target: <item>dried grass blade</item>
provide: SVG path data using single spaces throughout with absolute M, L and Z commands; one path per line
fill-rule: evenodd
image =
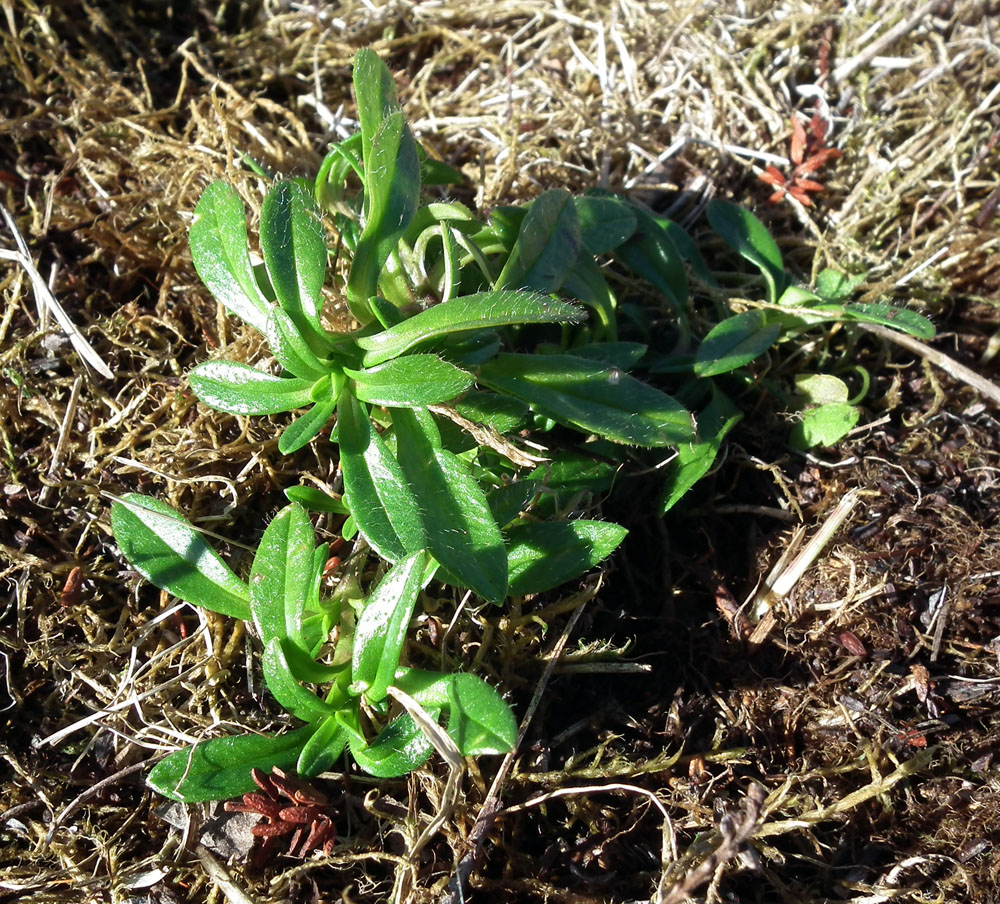
M 13 235 L 18 250 L 14 252 L 0 248 L 0 258 L 15 261 L 25 270 L 31 280 L 37 304 L 49 310 L 67 335 L 74 348 L 83 360 L 91 366 L 102 376 L 111 380 L 115 376 L 102 359 L 72 321 L 56 298 L 35 266 L 28 247 L 15 222 L 4 205 L 0 203 L 0 212 Z

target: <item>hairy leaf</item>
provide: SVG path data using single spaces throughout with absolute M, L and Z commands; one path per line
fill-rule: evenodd
M 229 799 L 256 789 L 250 774 L 252 767 L 267 773 L 275 766 L 287 769 L 295 765 L 301 751 L 315 730 L 315 725 L 306 726 L 279 736 L 250 734 L 220 737 L 203 742 L 194 747 L 177 750 L 158 763 L 149 774 L 147 782 L 155 791 L 171 799 L 188 803 Z
M 495 288 L 528 289 L 549 293 L 558 290 L 577 259 L 581 245 L 580 228 L 572 196 L 565 189 L 554 189 L 542 194 L 532 202 L 521 224 L 517 240 L 495 284 Z
M 314 721 L 334 714 L 338 708 L 326 703 L 299 683 L 293 672 L 280 638 L 272 637 L 265 647 L 262 663 L 262 669 L 266 685 L 274 698 L 285 710 L 303 721 Z
M 707 335 L 697 350 L 694 367 L 695 374 L 701 377 L 709 377 L 729 372 L 745 365 L 768 350 L 780 332 L 778 324 L 768 324 L 764 311 L 752 310 L 730 317 L 717 324 Z
M 189 381 L 198 398 L 212 408 L 233 414 L 248 415 L 274 414 L 294 410 L 309 404 L 313 381 L 299 378 L 286 378 L 274 376 L 244 364 L 222 360 L 215 360 L 198 365 L 189 373 Z
M 460 332 L 534 323 L 577 323 L 583 318 L 583 310 L 572 303 L 550 299 L 532 293 L 502 290 L 483 292 L 455 298 L 446 303 L 436 305 L 380 333 L 358 339 L 357 343 L 364 351 L 364 365 L 371 367 L 403 354 L 418 344 Z
M 309 190 L 297 181 L 283 181 L 274 185 L 266 196 L 261 211 L 260 238 L 261 252 L 279 304 L 303 335 L 321 337 L 325 335 L 321 322 L 322 290 L 326 269 L 327 246 L 319 211 Z
M 507 561 L 502 538 L 482 489 L 469 472 L 466 465 L 453 454 L 441 447 L 440 435 L 429 413 L 396 408 L 391 412 L 397 440 L 397 459 L 419 502 L 429 551 L 440 564 L 484 599 L 498 603 L 503 600 L 507 586 Z
M 358 371 L 345 369 L 346 375 L 355 381 L 355 393 L 359 399 L 373 404 L 394 407 L 418 407 L 445 402 L 460 394 L 473 383 L 472 375 L 435 355 L 425 354 L 414 354 L 393 359 L 375 367 Z
M 427 551 L 420 551 L 400 562 L 389 571 L 380 582 L 364 607 L 355 632 L 352 669 L 355 692 L 362 692 L 371 703 L 378 703 L 385 699 L 387 687 L 392 683 L 406 635 L 429 560 Z
M 481 367 L 479 382 L 499 391 L 508 393 L 529 403 L 538 412 L 558 422 L 600 435 L 616 442 L 648 446 L 660 446 L 689 441 L 695 435 L 691 413 L 669 396 L 615 368 L 607 368 L 596 362 L 569 355 L 531 355 L 501 354 Z
M 230 311 L 261 332 L 265 331 L 271 305 L 259 290 L 249 257 L 244 207 L 235 189 L 227 183 L 219 181 L 210 185 L 202 195 L 195 209 L 195 218 L 190 229 L 189 238 L 193 262 L 200 278 L 216 299 Z
M 428 546 L 427 539 L 420 516 L 420 507 L 403 471 L 381 437 L 372 427 L 360 404 L 349 391 L 344 391 L 338 404 L 338 428 L 345 497 L 358 528 L 379 555 L 391 562 L 397 562 Z
M 521 596 L 555 588 L 579 576 L 602 561 L 620 544 L 628 532 L 623 526 L 607 522 L 579 520 L 560 522 L 532 522 L 513 526 L 506 531 L 510 574 L 509 595 Z
M 708 204 L 707 215 L 710 225 L 719 236 L 742 257 L 757 266 L 763 275 L 768 286 L 770 303 L 776 303 L 788 282 L 788 277 L 784 269 L 780 251 L 764 225 L 749 211 L 731 202 L 715 199 Z
M 112 528 L 118 545 L 129 564 L 153 584 L 180 599 L 218 613 L 246 620 L 251 618 L 249 586 L 238 578 L 206 542 L 203 535 L 172 507 L 158 500 L 138 494 L 128 494 L 113 503 L 111 513 Z
M 267 644 L 271 639 L 295 636 L 301 627 L 296 622 L 296 614 L 302 612 L 301 603 L 309 597 L 313 580 L 315 539 L 313 529 L 304 508 L 296 503 L 291 503 L 280 511 L 269 524 L 263 535 L 251 568 L 249 584 L 251 609 L 254 623 L 263 642 Z

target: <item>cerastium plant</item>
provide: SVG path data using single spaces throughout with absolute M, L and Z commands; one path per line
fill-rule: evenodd
M 715 232 L 762 273 L 766 299 L 741 299 L 756 286 L 741 275 L 737 291 L 723 292 L 691 236 L 676 224 L 609 192 L 548 191 L 523 207 L 497 207 L 483 220 L 460 202 L 422 200 L 420 189 L 461 179 L 419 147 L 403 119 L 390 73 L 374 53 L 363 49 L 354 62 L 360 132 L 333 147 L 315 180 L 274 181 L 260 209 L 259 266 L 252 263 L 243 204 L 231 185 L 211 184 L 198 202 L 189 240 L 198 274 L 219 301 L 266 337 L 278 369 L 260 369 L 238 361 L 213 360 L 193 368 L 189 381 L 201 402 L 239 416 L 301 411 L 279 437 L 279 451 L 292 453 L 333 425 L 344 489 L 340 499 L 306 486 L 287 489 L 290 502 L 266 528 L 246 582 L 235 574 L 179 512 L 154 499 L 129 494 L 112 506 L 113 530 L 125 557 L 145 578 L 182 600 L 253 624 L 263 649 L 263 675 L 274 700 L 304 724 L 282 736 L 221 736 L 173 753 L 153 769 L 149 783 L 163 794 L 188 801 L 231 797 L 252 789 L 251 768 L 290 767 L 309 777 L 329 767 L 347 748 L 360 768 L 376 776 L 400 775 L 423 763 L 433 747 L 402 699 L 440 719 L 462 755 L 506 752 L 515 740 L 515 718 L 497 691 L 472 673 L 440 674 L 407 667 L 406 635 L 421 594 L 431 581 L 470 591 L 489 603 L 553 589 L 600 563 L 625 537 L 620 525 L 566 517 L 581 494 L 605 492 L 636 447 L 678 449 L 665 473 L 660 509 L 669 509 L 706 473 L 740 411 L 726 390 L 750 382 L 745 368 L 780 342 L 832 322 L 869 321 L 926 334 L 927 320 L 888 305 L 848 303 L 855 282 L 826 270 L 813 291 L 793 286 L 771 237 L 753 216 L 728 202 L 712 202 L 707 215 Z M 306 509 L 347 515 L 342 534 L 385 560 L 382 576 L 365 600 L 322 591 L 328 546 L 317 545 Z M 621 313 L 634 333 L 650 329 L 641 309 L 619 303 L 629 273 L 658 290 L 670 321 L 668 349 L 618 339 Z M 802 434 L 800 445 L 831 441 L 856 411 L 834 378 L 812 389 L 813 410 L 840 406 L 820 437 Z M 352 330 L 333 330 L 323 304 L 331 247 L 350 262 L 345 279 L 334 280 L 354 321 Z M 690 304 L 688 270 L 718 299 L 714 324 Z M 533 457 L 519 439 L 559 430 L 558 452 Z M 630 374 L 642 368 L 672 395 Z

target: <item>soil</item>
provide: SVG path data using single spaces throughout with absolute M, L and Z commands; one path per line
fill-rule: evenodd
M 1000 56 L 995 5 L 982 2 L 763 3 L 425 2 L 99 4 L 6 2 L 0 65 L 0 197 L 44 282 L 113 375 L 105 379 L 84 363 L 21 267 L 4 252 L 0 325 L 0 667 L 0 902 L 516 902 L 991 902 L 1000 900 L 1000 428 L 997 401 L 969 385 L 952 361 L 996 381 L 1000 298 Z M 424 145 L 467 176 L 455 196 L 482 209 L 526 201 L 548 187 L 621 190 L 701 232 L 708 197 L 734 198 L 764 219 L 802 282 L 825 266 L 867 274 L 858 296 L 904 304 L 934 320 L 940 364 L 871 333 L 839 329 L 785 357 L 743 399 L 749 407 L 712 471 L 665 519 L 655 513 L 653 484 L 581 503 L 630 527 L 629 539 L 603 572 L 561 592 L 460 614 L 442 649 L 438 629 L 456 614 L 455 598 L 428 598 L 409 652 L 478 671 L 506 692 L 520 719 L 534 710 L 521 745 L 491 797 L 500 757 L 469 764 L 459 801 L 420 853 L 414 839 L 441 808 L 448 769 L 437 760 L 408 779 L 374 783 L 350 768 L 316 780 L 332 804 L 338 839 L 330 854 L 260 859 L 248 851 L 251 820 L 216 806 L 167 807 L 142 778 L 164 752 L 230 730 L 278 731 L 288 720 L 262 691 L 254 641 L 237 622 L 180 605 L 131 573 L 112 542 L 108 514 L 114 495 L 151 492 L 235 542 L 224 549 L 237 571 L 291 484 L 336 476 L 336 447 L 319 442 L 287 459 L 277 452 L 277 418 L 235 419 L 196 403 L 184 375 L 216 353 L 253 362 L 263 354 L 259 337 L 224 314 L 195 276 L 185 238 L 199 192 L 216 177 L 234 181 L 250 206 L 259 205 L 261 183 L 238 164 L 244 151 L 275 173 L 312 175 L 330 142 L 351 133 L 350 58 L 363 45 L 375 48 L 395 72 L 406 114 Z M 796 453 L 786 444 L 789 414 L 779 391 L 796 372 L 838 367 L 855 389 L 870 377 L 860 426 L 835 447 Z M 791 116 L 813 114 L 818 84 L 835 124 L 828 141 L 845 152 L 811 177 L 823 183 L 806 208 L 758 178 L 769 161 L 790 156 Z M 771 569 L 799 553 L 843 502 L 846 518 L 787 593 L 766 595 Z M 2 225 L 0 248 L 17 249 L 12 228 Z

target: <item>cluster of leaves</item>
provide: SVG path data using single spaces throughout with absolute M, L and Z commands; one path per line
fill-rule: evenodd
M 199 800 L 240 795 L 251 788 L 250 769 L 289 768 L 314 776 L 348 749 L 361 768 L 376 776 L 399 775 L 423 763 L 432 748 L 410 711 L 391 703 L 395 693 L 447 722 L 447 732 L 465 755 L 504 751 L 514 743 L 514 716 L 497 692 L 475 675 L 428 673 L 405 666 L 405 636 L 420 594 L 431 580 L 466 589 L 492 603 L 557 587 L 604 560 L 625 537 L 621 525 L 562 517 L 568 497 L 608 489 L 633 446 L 678 448 L 665 477 L 660 509 L 668 510 L 705 474 L 741 411 L 727 393 L 726 379 L 744 386 L 743 370 L 780 340 L 833 321 L 877 321 L 922 334 L 929 326 L 921 317 L 888 306 L 849 304 L 854 281 L 826 271 L 813 291 L 794 287 L 763 224 L 735 205 L 716 200 L 708 209 L 709 224 L 723 241 L 760 269 L 768 300 L 739 313 L 722 303 L 722 316 L 701 340 L 689 300 L 689 269 L 705 286 L 718 287 L 693 238 L 676 224 L 609 192 L 548 191 L 523 207 L 497 207 L 483 220 L 457 201 L 421 203 L 421 187 L 458 181 L 458 173 L 431 159 L 413 138 L 402 116 L 391 75 L 374 53 L 361 50 L 353 66 L 360 132 L 332 148 L 315 181 L 279 180 L 268 189 L 260 214 L 260 265 L 252 264 L 243 205 L 232 186 L 212 184 L 199 201 L 189 239 L 197 272 L 219 301 L 266 337 L 280 373 L 220 359 L 197 366 L 189 377 L 199 400 L 240 416 L 305 410 L 280 434 L 279 451 L 291 454 L 335 423 L 330 438 L 338 444 L 344 495 L 338 498 L 304 486 L 286 490 L 291 502 L 266 529 L 246 584 L 237 578 L 179 513 L 154 500 L 126 496 L 112 511 L 114 533 L 127 560 L 154 584 L 193 604 L 252 622 L 263 645 L 263 673 L 274 699 L 306 725 L 279 737 L 221 737 L 165 758 L 151 773 L 152 787 L 181 800 Z M 323 599 L 319 589 L 328 548 L 316 546 L 306 509 L 345 515 L 344 539 L 359 537 L 387 564 L 385 574 L 366 600 Z M 670 352 L 651 351 L 643 342 L 618 340 L 620 321 L 642 325 L 642 312 L 619 302 L 614 273 L 640 277 L 661 293 L 674 323 Z M 346 332 L 329 328 L 323 305 L 330 248 L 325 225 L 336 229 L 336 248 L 351 261 L 340 287 L 358 327 Z M 522 432 L 561 431 L 562 452 L 535 466 L 515 441 Z
M 790 158 L 794 168 L 787 176 L 770 164 L 759 177 L 764 182 L 776 188 L 769 198 L 770 203 L 778 203 L 788 194 L 805 206 L 812 206 L 810 194 L 825 191 L 825 186 L 811 177 L 827 163 L 843 155 L 839 149 L 824 146 L 830 123 L 817 113 L 810 119 L 808 134 L 800 119 L 793 117 L 792 122 L 793 132 L 790 143 Z
M 112 505 L 112 525 L 124 555 L 152 582 L 180 599 L 224 615 L 252 622 L 263 645 L 263 675 L 270 693 L 285 710 L 307 724 L 278 737 L 252 735 L 220 737 L 166 757 L 150 773 L 149 784 L 168 797 L 188 801 L 223 799 L 243 794 L 252 787 L 250 769 L 292 768 L 308 778 L 328 768 L 347 747 L 363 770 L 380 778 L 405 774 L 425 762 L 433 747 L 408 711 L 388 718 L 389 686 L 403 690 L 433 718 L 448 714 L 447 732 L 465 756 L 510 750 L 517 729 L 513 716 L 496 690 L 472 674 L 443 674 L 398 666 L 417 597 L 438 567 L 424 550 L 408 556 L 386 572 L 366 601 L 345 601 L 351 613 L 344 618 L 345 600 L 323 598 L 320 588 L 329 553 L 328 544 L 317 546 L 305 509 L 293 502 L 269 523 L 253 561 L 248 582 L 243 582 L 180 514 L 158 500 L 130 494 Z M 327 663 L 316 661 L 336 626 L 339 640 Z M 325 696 L 319 697 L 305 685 L 326 685 Z M 373 738 L 366 737 L 365 723 L 380 725 Z

